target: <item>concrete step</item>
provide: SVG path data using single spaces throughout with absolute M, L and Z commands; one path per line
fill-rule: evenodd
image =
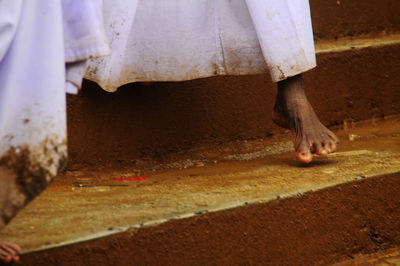
M 316 158 L 311 165 L 303 165 L 296 162 L 292 151 L 288 151 L 290 135 L 285 135 L 278 140 L 264 141 L 262 147 L 255 141 L 247 143 L 259 149 L 249 153 L 218 157 L 218 161 L 195 162 L 191 168 L 184 161 L 180 164 L 172 164 L 141 170 L 131 167 L 82 166 L 65 172 L 40 196 L 24 209 L 0 234 L 1 239 L 21 244 L 25 253 L 22 257 L 22 265 L 132 265 L 241 265 L 245 264 L 270 265 L 299 265 L 328 264 L 346 260 L 360 253 L 371 253 L 400 246 L 400 137 L 400 116 L 351 125 L 335 132 L 342 140 L 340 152 L 326 158 Z M 120 181 L 119 177 L 145 177 L 134 181 Z
M 371 265 L 390 266 L 388 265 L 396 266 L 400 265 L 400 248 L 393 248 L 395 249 L 391 249 L 372 254 L 364 254 L 355 256 L 353 259 L 348 260 L 334 264 L 336 266 L 352 266 L 356 265 L 373 266 Z
M 400 2 L 396 0 L 383 0 L 379 1 L 369 0 L 310 0 L 311 13 L 315 40 L 330 39 L 335 39 L 345 37 L 356 37 L 362 35 L 386 33 L 400 33 L 400 16 L 398 15 L 400 10 Z
M 272 123 L 271 116 L 276 88 L 267 75 L 247 76 L 223 76 L 184 82 L 168 82 L 155 83 L 151 86 L 143 86 L 139 84 L 128 84 L 112 94 L 103 91 L 93 83 L 86 82 L 80 95 L 68 97 L 68 117 L 69 153 L 70 165 L 81 163 L 93 165 L 102 165 L 110 162 L 115 163 L 136 164 L 139 168 L 147 161 L 153 164 L 154 160 L 161 161 L 168 156 L 207 146 L 217 147 L 222 143 L 261 138 L 285 132 Z M 346 38 L 335 40 L 323 40 L 316 43 L 318 67 L 304 75 L 308 97 L 324 125 L 333 126 L 348 122 L 396 114 L 400 113 L 400 44 L 400 35 L 382 35 L 373 37 Z

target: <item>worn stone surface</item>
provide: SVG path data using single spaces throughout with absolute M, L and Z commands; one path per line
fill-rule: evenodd
M 351 266 L 355 265 L 376 266 L 376 265 L 383 266 L 396 266 L 400 265 L 400 248 L 395 248 L 391 249 L 372 254 L 357 254 L 353 259 L 340 262 L 333 265 L 335 266 Z

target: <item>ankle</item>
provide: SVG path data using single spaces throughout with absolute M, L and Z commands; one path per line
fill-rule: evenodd
M 278 82 L 278 84 L 277 99 L 276 97 L 277 102 L 282 104 L 289 105 L 293 103 L 308 103 L 308 101 L 305 93 L 304 86 L 301 73 L 300 74 L 293 77 L 290 77 L 285 80 Z

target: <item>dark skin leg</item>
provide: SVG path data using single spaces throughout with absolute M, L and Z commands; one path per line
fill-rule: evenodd
M 304 86 L 301 74 L 282 81 L 278 82 L 278 91 L 272 117 L 274 122 L 281 127 L 291 130 L 294 135 L 294 145 L 296 152 L 297 159 L 301 162 L 308 163 L 312 161 L 312 154 L 316 154 L 322 156 L 326 156 L 330 153 L 335 152 L 338 141 L 337 137 L 320 122 L 311 105 L 308 101 L 305 94 Z
M 11 262 L 18 262 L 19 260 L 19 254 L 21 250 L 21 249 L 18 245 L 10 243 L 0 240 L 0 264 L 2 262 L 6 264 L 7 264 Z

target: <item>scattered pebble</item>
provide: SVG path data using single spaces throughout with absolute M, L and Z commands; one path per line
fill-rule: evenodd
M 198 167 L 203 167 L 206 165 L 202 162 L 200 161 L 196 161 L 198 162 L 195 162 L 195 166 Z
M 353 141 L 359 138 L 360 138 L 360 136 L 355 134 L 349 134 L 348 137 L 349 141 Z
M 140 176 L 136 176 L 138 177 L 113 177 L 114 180 L 125 181 L 143 181 L 148 180 L 148 178 Z

